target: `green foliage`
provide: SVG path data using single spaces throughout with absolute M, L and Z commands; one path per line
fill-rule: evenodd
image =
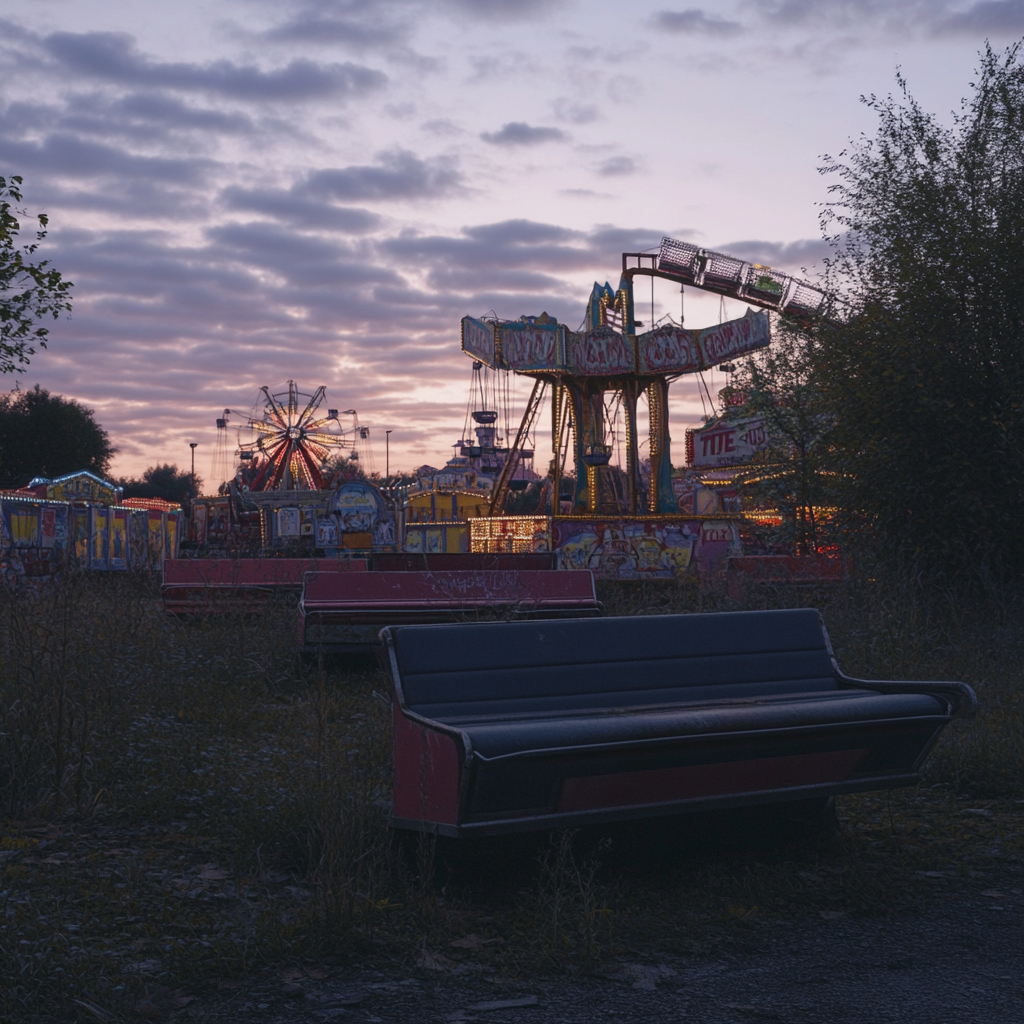
M 817 349 L 812 334 L 793 321 L 784 317 L 776 327 L 774 344 L 751 357 L 734 377 L 734 387 L 747 394 L 746 411 L 763 419 L 770 443 L 741 476 L 760 507 L 778 508 L 784 521 L 780 532 L 786 547 L 801 555 L 812 554 L 835 541 L 831 518 L 821 513 L 835 504 L 835 476 L 830 467 L 830 452 L 826 436 L 833 417 L 826 406 L 816 370 Z
M 1019 528 L 1024 495 L 1024 70 L 1019 43 L 1000 55 L 987 48 L 971 92 L 948 128 L 922 109 L 899 77 L 900 96 L 864 100 L 880 117 L 876 138 L 858 141 L 822 170 L 837 176 L 824 218 L 836 250 L 829 266 L 829 285 L 844 306 L 841 325 L 821 328 L 817 361 L 818 380 L 836 421 L 829 437 L 852 530 L 892 561 L 904 561 L 930 576 L 1001 581 L 1024 568 L 1024 532 Z
M 74 400 L 51 394 L 37 384 L 32 390 L 15 390 L 0 397 L 0 487 L 22 487 L 36 476 L 54 477 L 85 469 L 102 476 L 106 474 L 111 459 L 117 449 L 111 444 L 108 434 L 95 420 L 93 411 Z
M 116 484 L 123 489 L 123 497 L 152 498 L 159 498 L 185 505 L 199 495 L 202 480 L 185 471 L 179 471 L 176 464 L 160 464 L 146 469 L 141 479 L 133 478 L 120 478 Z
M 33 257 L 46 234 L 48 219 L 44 213 L 37 216 L 38 226 L 35 242 L 19 245 L 18 235 L 22 228 L 17 214 L 25 215 L 10 204 L 22 201 L 21 176 L 13 176 L 9 179 L 0 176 L 0 373 L 24 372 L 24 366 L 35 351 L 34 345 L 45 347 L 48 330 L 36 323 L 48 317 L 55 319 L 63 312 L 71 312 L 70 290 L 74 286 L 45 260 L 34 262 Z

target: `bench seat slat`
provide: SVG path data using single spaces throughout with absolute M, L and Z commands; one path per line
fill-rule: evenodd
M 792 728 L 900 718 L 946 715 L 946 705 L 925 694 L 878 695 L 863 690 L 804 695 L 801 699 L 779 699 L 729 705 L 653 711 L 638 707 L 634 713 L 619 715 L 570 716 L 529 721 L 462 724 L 470 739 L 474 752 L 486 758 L 553 748 L 563 748 L 602 743 L 778 728 Z

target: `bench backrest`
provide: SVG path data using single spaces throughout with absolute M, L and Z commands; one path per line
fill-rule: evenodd
M 503 607 L 533 609 L 579 609 L 582 615 L 598 605 L 591 571 L 495 570 L 443 570 L 426 572 L 366 572 L 349 575 L 310 573 L 305 576 L 302 603 L 303 612 L 355 609 L 361 611 L 379 609 L 385 612 L 406 609 L 440 609 L 463 610 Z
M 837 685 L 818 611 L 810 609 L 776 611 L 556 620 L 543 622 L 392 627 L 389 631 L 405 705 L 417 713 L 436 719 L 592 708 L 623 707 L 837 689 Z

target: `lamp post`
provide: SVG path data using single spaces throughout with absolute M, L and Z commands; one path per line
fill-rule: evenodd
M 393 430 L 385 430 L 386 438 L 386 472 L 385 476 L 386 480 L 390 476 L 389 469 L 389 444 L 390 434 Z
M 198 443 L 192 441 L 189 445 L 191 452 L 191 474 L 194 484 L 195 474 L 195 450 Z

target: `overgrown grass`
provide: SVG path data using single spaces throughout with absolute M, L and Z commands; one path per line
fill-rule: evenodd
M 126 1018 L 178 1012 L 198 993 L 267 964 L 301 956 L 382 957 L 431 970 L 498 972 L 623 969 L 620 960 L 739 943 L 763 922 L 816 914 L 871 913 L 921 899 L 1021 855 L 1024 713 L 1021 702 L 1024 626 L 1015 608 L 964 608 L 948 597 L 861 580 L 821 593 L 762 587 L 744 594 L 711 584 L 603 585 L 601 596 L 610 615 L 812 604 L 823 609 L 840 663 L 850 674 L 881 678 L 960 678 L 977 686 L 983 709 L 977 719 L 951 727 L 928 763 L 926 789 L 843 799 L 838 833 L 812 834 L 775 812 L 712 816 L 504 840 L 466 857 L 450 844 L 391 835 L 386 822 L 390 792 L 390 718 L 384 676 L 372 665 L 308 665 L 294 656 L 294 609 L 282 604 L 252 618 L 171 619 L 162 614 L 157 591 L 147 577 L 71 575 L 55 582 L 0 593 L 0 872 L 0 1017 L 6 1020 Z

